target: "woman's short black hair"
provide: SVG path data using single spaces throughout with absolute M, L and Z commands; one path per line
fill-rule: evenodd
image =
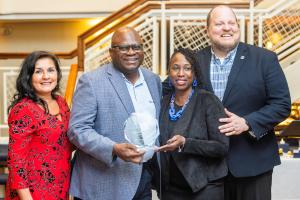
M 179 48 L 174 50 L 174 51 L 169 60 L 168 67 L 168 72 L 170 69 L 170 65 L 171 61 L 177 53 L 178 53 L 182 54 L 185 58 L 191 65 L 193 71 L 198 84 L 197 85 L 198 87 L 202 85 L 202 77 L 200 69 L 200 66 L 198 60 L 197 60 L 195 52 L 192 50 L 187 48 L 183 48 L 181 47 Z
M 24 98 L 26 97 L 32 100 L 37 103 L 42 105 L 46 113 L 48 113 L 49 112 L 48 107 L 46 102 L 37 96 L 33 87 L 32 82 L 32 76 L 34 72 L 36 63 L 39 59 L 45 58 L 49 58 L 54 62 L 56 70 L 57 70 L 57 84 L 56 86 L 51 93 L 52 97 L 55 98 L 56 94 L 59 90 L 60 84 L 59 84 L 62 77 L 59 60 L 55 55 L 45 51 L 34 51 L 25 58 L 21 65 L 21 68 L 18 76 L 16 82 L 16 92 L 13 97 L 11 104 L 8 108 L 8 111 L 16 104 Z

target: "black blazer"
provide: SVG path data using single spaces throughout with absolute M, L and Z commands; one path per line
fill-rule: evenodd
M 168 130 L 169 117 L 168 113 L 170 100 L 170 95 L 165 96 L 162 101 L 160 120 L 160 139 L 161 145 L 166 144 L 167 140 L 176 134 L 180 134 L 186 138 L 186 142 L 182 152 L 175 152 L 171 154 L 178 168 L 194 192 L 198 191 L 207 185 L 208 182 L 219 179 L 227 175 L 227 167 L 224 158 L 228 151 L 229 146 L 229 142 L 228 138 L 219 132 L 218 128 L 219 124 L 218 119 L 225 116 L 224 109 L 221 103 L 216 96 L 211 93 L 204 90 L 195 90 L 194 94 L 181 117 L 176 123 L 173 130 L 173 134 L 168 138 Z M 166 164 L 166 153 L 161 152 L 160 157 L 161 161 L 162 181 L 168 171 Z M 165 186 L 164 181 L 162 186 Z
M 278 148 L 273 128 L 275 126 L 286 118 L 290 113 L 291 106 L 289 90 L 286 79 L 278 61 L 276 54 L 265 49 L 242 43 L 239 43 L 234 62 L 229 77 L 222 104 L 230 111 L 244 118 L 249 122 L 250 126 L 256 137 L 252 138 L 248 133 L 237 136 L 230 137 L 230 147 L 227 159 L 230 172 L 237 177 L 241 177 L 254 176 L 265 172 L 272 169 L 276 165 L 280 164 L 280 159 L 278 153 Z M 210 79 L 211 48 L 207 47 L 197 53 L 204 82 L 204 88 L 213 93 L 213 90 Z

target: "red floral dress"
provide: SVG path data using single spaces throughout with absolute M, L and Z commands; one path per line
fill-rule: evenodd
M 6 190 L 6 200 L 15 200 L 19 199 L 15 189 L 29 188 L 29 189 L 34 200 L 67 200 L 69 196 L 70 170 L 70 162 L 72 150 L 72 146 L 67 137 L 68 123 L 70 114 L 69 109 L 65 101 L 62 97 L 58 96 L 56 100 L 59 106 L 62 122 L 55 116 L 50 114 L 46 114 L 43 109 L 31 100 L 27 98 L 25 98 L 15 105 L 10 112 L 8 120 L 9 128 L 9 137 L 8 160 L 9 175 Z

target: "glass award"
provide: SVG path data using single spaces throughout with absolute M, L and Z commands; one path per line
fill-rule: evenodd
M 157 120 L 149 114 L 147 113 L 132 113 L 126 121 L 125 120 L 124 127 L 124 131 L 125 139 L 130 143 L 134 145 L 140 150 L 145 151 L 145 153 L 143 157 L 143 162 L 145 162 L 152 158 L 152 157 L 154 153 L 155 144 L 156 140 L 159 135 L 159 129 Z

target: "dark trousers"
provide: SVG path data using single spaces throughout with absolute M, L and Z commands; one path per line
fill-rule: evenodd
M 140 182 L 135 195 L 132 200 L 152 200 L 151 182 L 152 176 L 149 172 L 148 166 L 144 164 L 143 166 L 142 173 L 141 177 Z M 82 199 L 75 197 L 74 196 L 74 200 L 82 200 Z
M 180 189 L 170 185 L 167 190 L 162 191 L 162 196 L 161 200 L 224 200 L 224 179 L 218 179 L 220 180 L 213 181 L 208 183 L 204 188 L 199 191 L 195 193 L 193 193 L 191 189 L 187 190 Z
M 272 176 L 273 170 L 271 170 L 267 172 L 253 177 L 246 177 L 238 178 L 229 173 L 229 174 L 225 179 L 225 200 L 271 200 L 271 194 Z
M 152 196 L 151 185 L 152 176 L 149 171 L 149 168 L 145 162 L 143 165 L 142 173 L 141 177 L 140 182 L 135 195 L 132 200 L 152 200 Z

